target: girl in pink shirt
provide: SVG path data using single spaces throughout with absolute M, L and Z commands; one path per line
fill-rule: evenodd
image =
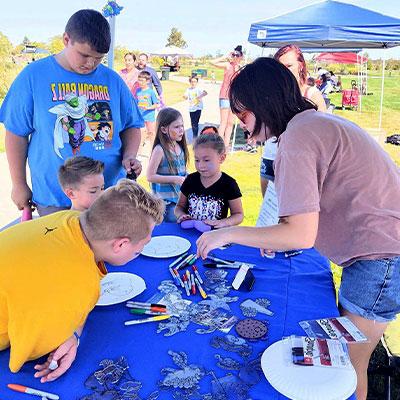
M 135 67 L 136 58 L 135 54 L 131 53 L 126 53 L 124 57 L 125 65 L 125 69 L 120 70 L 119 74 L 125 82 L 129 88 L 133 96 L 135 96 L 138 86 L 138 76 L 140 71 Z
M 294 76 L 279 62 L 270 58 L 260 58 L 242 69 L 231 82 L 229 96 L 232 109 L 255 140 L 262 141 L 274 136 L 278 139 L 278 149 L 274 164 L 275 180 L 281 223 L 267 227 L 230 227 L 204 233 L 197 241 L 198 255 L 204 258 L 213 249 L 229 243 L 234 243 L 276 251 L 315 247 L 318 251 L 343 268 L 339 297 L 339 311 L 352 321 L 368 338 L 368 342 L 349 346 L 349 354 L 357 376 L 356 396 L 358 400 L 365 400 L 367 395 L 367 370 L 370 357 L 390 321 L 394 320 L 400 311 L 400 171 L 388 155 L 368 133 L 354 123 L 340 117 L 316 111 L 316 105 L 304 97 Z

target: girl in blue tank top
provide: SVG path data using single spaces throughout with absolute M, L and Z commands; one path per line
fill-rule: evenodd
M 174 213 L 174 209 L 179 197 L 180 187 L 185 179 L 187 173 L 186 168 L 188 161 L 188 152 L 182 115 L 176 110 L 172 108 L 164 108 L 158 113 L 156 124 L 156 135 L 147 171 L 147 179 L 151 183 L 152 191 L 164 200 L 166 204 L 166 212 L 164 220 L 167 222 L 177 222 Z

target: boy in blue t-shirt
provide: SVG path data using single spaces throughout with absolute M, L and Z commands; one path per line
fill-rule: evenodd
M 136 158 L 138 148 L 140 144 L 140 129 L 144 124 L 136 103 L 125 83 L 117 73 L 100 63 L 109 49 L 111 37 L 109 24 L 102 14 L 94 10 L 80 10 L 71 16 L 63 33 L 64 50 L 58 54 L 31 63 L 20 73 L 13 83 L 0 109 L 0 122 L 4 123 L 6 129 L 7 155 L 12 181 L 12 199 L 19 209 L 27 207 L 30 200 L 38 205 L 39 214 L 43 215 L 70 207 L 70 202 L 57 182 L 57 172 L 67 158 L 76 155 L 88 156 L 105 163 L 104 177 L 106 187 L 113 185 L 117 180 L 133 170 L 138 176 L 141 171 L 141 164 Z M 27 159 L 30 167 L 32 186 L 32 191 L 27 182 L 25 169 Z
M 138 102 L 138 106 L 145 123 L 146 132 L 146 136 L 141 145 L 145 146 L 146 142 L 153 143 L 155 136 L 155 110 L 160 104 L 156 94 L 151 87 L 151 75 L 148 71 L 143 71 L 139 73 L 138 80 L 139 87 L 136 92 L 136 97 Z

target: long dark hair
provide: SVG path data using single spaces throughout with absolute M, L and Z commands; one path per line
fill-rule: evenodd
M 317 109 L 315 105 L 302 96 L 296 79 L 292 73 L 283 65 L 274 59 L 265 57 L 261 57 L 239 70 L 232 80 L 230 85 L 229 98 L 232 111 L 236 114 L 248 111 L 254 114 L 256 120 L 253 134 L 258 135 L 263 124 L 270 130 L 270 136 L 275 136 L 278 138 L 286 129 L 288 122 L 297 114 L 305 110 L 313 109 Z
M 169 135 L 164 134 L 161 129 L 162 127 L 167 128 L 175 121 L 179 118 L 183 118 L 181 114 L 178 110 L 168 107 L 162 109 L 158 114 L 156 122 L 156 136 L 153 145 L 153 149 L 159 144 L 162 148 L 172 174 L 176 174 L 177 172 L 176 167 L 174 162 L 175 154 L 171 150 L 172 142 Z M 189 157 L 185 133 L 182 138 L 178 143 L 184 153 L 185 165 L 187 165 Z

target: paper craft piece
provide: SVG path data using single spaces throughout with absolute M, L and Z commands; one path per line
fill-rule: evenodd
M 348 344 L 368 341 L 367 337 L 346 317 L 338 317 L 336 318 L 325 318 L 316 320 L 300 321 L 300 325 L 309 337 L 329 339 L 337 339 L 342 342 Z
M 295 365 L 290 361 L 291 357 L 291 349 L 288 338 L 273 344 L 263 353 L 261 360 L 262 369 L 267 379 L 274 388 L 286 397 L 299 400 L 340 400 L 348 398 L 354 393 L 357 383 L 356 374 L 352 366 L 346 369 L 336 368 L 324 368 L 312 366 L 303 366 Z
M 194 228 L 203 233 L 211 230 L 213 228 L 209 225 L 200 220 L 195 220 L 189 219 L 191 220 L 185 220 L 180 223 L 182 224 L 180 224 L 183 229 L 189 229 Z
M 163 236 L 159 236 L 153 237 L 149 243 L 145 246 L 141 254 L 149 257 L 160 258 L 166 258 L 178 256 L 184 253 L 190 249 L 191 243 L 186 239 L 178 236 L 168 235 Z
M 256 225 L 258 227 L 275 225 L 278 224 L 279 217 L 278 202 L 274 184 L 273 182 L 269 181 L 266 192 L 263 199 Z
M 101 295 L 96 305 L 103 306 L 117 304 L 128 300 L 142 293 L 146 288 L 145 281 L 140 277 L 131 273 L 119 272 L 114 273 L 109 273 L 101 280 Z
M 240 308 L 242 311 L 243 315 L 244 315 L 248 317 L 253 317 L 257 315 L 257 313 L 262 313 L 272 317 L 273 313 L 274 312 L 272 312 L 266 308 L 270 305 L 270 301 L 267 299 L 258 298 L 260 299 L 256 299 L 256 301 L 249 299 L 246 300 L 241 303 Z

